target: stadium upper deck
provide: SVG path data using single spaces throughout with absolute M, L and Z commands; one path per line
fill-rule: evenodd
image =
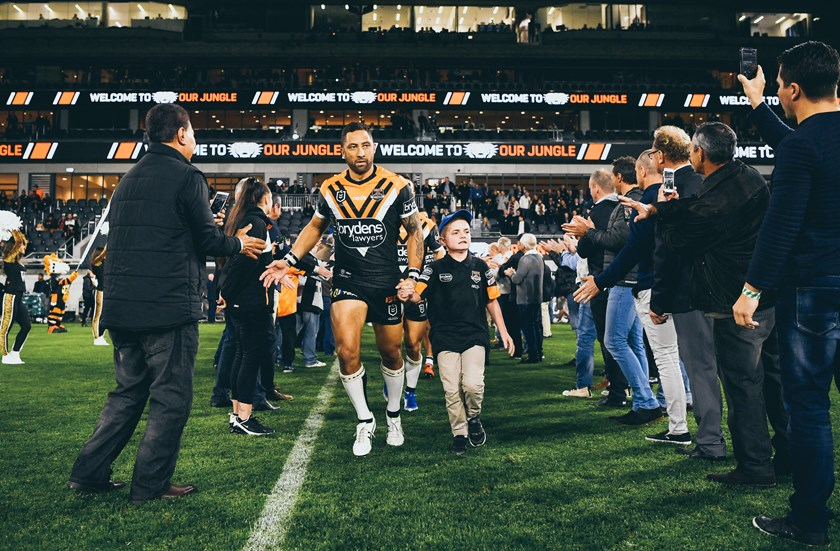
M 481 174 L 517 182 L 523 179 L 573 182 L 620 154 L 637 154 L 648 143 L 651 129 L 668 122 L 690 128 L 710 118 L 722 120 L 739 130 L 742 157 L 769 170 L 773 152 L 753 138 L 742 120 L 747 108 L 734 83 L 738 46 L 758 47 L 760 62 L 773 74 L 776 53 L 808 37 L 836 43 L 836 18 L 824 2 L 804 1 L 792 13 L 788 2 L 763 2 L 760 10 L 745 2 L 706 2 L 689 5 L 658 1 L 635 4 L 608 2 L 596 4 L 519 1 L 499 4 L 480 0 L 434 5 L 423 2 L 334 2 L 201 0 L 169 4 L 148 2 L 0 2 L 0 189 L 26 189 L 39 182 L 57 197 L 99 198 L 86 182 L 65 189 L 63 182 L 84 175 L 112 184 L 143 152 L 142 122 L 146 109 L 161 101 L 177 101 L 189 108 L 200 145 L 194 161 L 218 184 L 245 173 L 311 183 L 321 174 L 341 169 L 337 130 L 351 120 L 363 120 L 376 127 L 379 161 L 418 180 L 447 175 Z

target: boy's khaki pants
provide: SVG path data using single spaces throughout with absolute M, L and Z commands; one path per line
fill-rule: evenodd
M 444 388 L 446 405 L 453 436 L 467 436 L 467 420 L 480 415 L 484 392 L 484 373 L 486 349 L 482 346 L 476 345 L 461 353 L 444 351 L 437 354 L 439 375 Z

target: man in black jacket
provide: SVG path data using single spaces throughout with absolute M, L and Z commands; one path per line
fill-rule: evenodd
M 161 104 L 151 109 L 145 119 L 150 148 L 140 161 L 124 175 L 110 202 L 108 254 L 104 310 L 101 323 L 110 330 L 115 349 L 116 389 L 110 392 L 93 433 L 74 464 L 68 486 L 77 491 L 105 492 L 123 487 L 125 483 L 110 480 L 111 466 L 131 437 L 151 396 L 146 428 L 138 450 L 131 490 L 131 503 L 138 504 L 148 500 L 178 498 L 196 492 L 194 485 L 170 485 L 179 450 L 182 433 L 192 405 L 194 363 L 198 346 L 198 321 L 203 318 L 200 291 L 204 283 L 203 266 L 206 255 L 225 256 L 241 253 L 255 259 L 265 246 L 264 240 L 247 236 L 247 226 L 234 237 L 226 237 L 216 226 L 209 208 L 208 186 L 202 173 L 189 162 L 197 145 L 187 111 L 175 104 Z
M 725 459 L 726 447 L 721 427 L 722 415 L 722 399 L 715 355 L 712 320 L 700 310 L 690 304 L 689 292 L 692 277 L 689 261 L 663 243 L 661 235 L 657 234 L 654 256 L 654 283 L 651 293 L 651 311 L 659 315 L 672 314 L 677 334 L 684 380 L 687 374 L 690 384 L 686 384 L 688 403 L 692 404 L 697 427 L 695 448 L 679 447 L 676 452 L 697 459 L 715 461 Z M 672 169 L 678 196 L 685 199 L 697 195 L 704 181 L 703 176 L 697 173 L 690 162 L 691 149 L 690 138 L 682 129 L 672 126 L 662 126 L 654 134 L 653 148 L 658 151 L 659 170 Z
M 598 406 L 623 408 L 626 404 L 627 381 L 619 365 L 606 346 L 606 322 L 609 291 L 605 291 L 590 302 L 591 309 L 596 328 L 597 338 L 601 346 L 607 378 L 609 382 L 608 396 L 598 402 Z M 602 231 L 608 230 L 611 216 L 618 203 L 613 181 L 608 173 L 601 178 L 597 171 L 590 177 L 589 189 L 595 204 L 589 212 L 590 226 Z M 582 240 L 578 245 L 578 255 L 588 260 L 589 275 L 596 275 L 603 271 L 604 267 L 605 248 L 590 240 Z M 580 233 L 579 226 L 574 221 L 569 224 L 564 224 L 563 228 L 565 232 Z
M 773 360 L 767 352 L 775 349 L 774 310 L 772 297 L 764 295 L 755 317 L 760 323 L 755 329 L 739 327 L 730 311 L 739 296 L 770 196 L 769 190 L 762 176 L 755 170 L 734 159 L 736 135 L 727 125 L 715 122 L 701 125 L 693 135 L 691 157 L 695 171 L 707 177 L 695 198 L 665 202 L 665 195 L 660 191 L 660 201 L 648 207 L 634 202 L 641 218 L 654 215 L 658 216 L 658 228 L 665 244 L 689 263 L 692 275 L 688 290 L 692 307 L 703 310 L 714 322 L 714 342 L 718 367 L 729 409 L 729 424 L 737 465 L 733 472 L 707 475 L 709 479 L 722 483 L 766 487 L 776 486 L 772 451 L 775 446 L 777 467 L 787 467 L 787 419 L 782 406 L 778 359 Z M 772 444 L 767 425 L 768 416 L 775 432 Z

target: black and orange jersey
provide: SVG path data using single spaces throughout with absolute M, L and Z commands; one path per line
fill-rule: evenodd
M 436 224 L 421 212 L 421 224 L 424 240 L 424 251 L 423 264 L 420 269 L 422 271 L 423 267 L 435 261 L 437 252 L 444 250 L 440 242 L 438 229 Z M 398 241 L 398 255 L 400 271 L 404 273 L 407 269 L 408 265 L 408 249 L 407 244 L 408 234 L 405 228 L 401 226 Z
M 374 166 L 374 172 L 367 178 L 358 182 L 352 178 L 349 169 L 326 180 L 321 187 L 315 216 L 333 221 L 335 240 L 335 253 L 334 284 L 339 287 L 342 282 L 351 282 L 357 286 L 373 288 L 393 288 L 400 279 L 397 244 L 403 219 L 418 213 L 411 184 L 402 177 L 379 166 Z

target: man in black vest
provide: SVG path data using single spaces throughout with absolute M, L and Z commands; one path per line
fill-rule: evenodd
M 607 378 L 609 382 L 608 396 L 595 404 L 601 407 L 609 407 L 622 408 L 626 406 L 626 394 L 628 383 L 618 363 L 606 347 L 606 316 L 609 292 L 605 290 L 590 303 L 592 314 L 596 327 L 597 339 L 601 346 Z M 608 231 L 611 216 L 618 202 L 612 178 L 601 178 L 594 172 L 589 181 L 589 190 L 595 203 L 588 214 L 591 222 L 581 225 L 583 221 L 579 216 L 570 223 L 563 225 L 563 231 L 582 236 L 591 227 L 603 231 Z M 604 247 L 589 240 L 582 239 L 578 246 L 578 254 L 588 261 L 589 275 L 600 274 L 604 269 Z
M 102 324 L 109 329 L 115 349 L 116 388 L 109 394 L 93 433 L 74 464 L 68 486 L 75 491 L 103 492 L 121 488 L 125 483 L 110 480 L 112 464 L 131 437 L 150 397 L 147 425 L 137 453 L 130 498 L 133 505 L 154 499 L 174 499 L 196 492 L 194 485 L 170 485 L 179 450 L 182 433 L 192 405 L 194 363 L 198 346 L 198 320 L 203 319 L 200 292 L 205 280 L 202 268 L 206 255 L 225 256 L 239 253 L 255 258 L 265 246 L 264 241 L 245 235 L 251 226 L 244 227 L 235 237 L 227 237 L 216 227 L 210 210 L 207 183 L 202 173 L 190 163 L 196 144 L 187 111 L 171 103 L 153 107 L 146 116 L 149 150 L 120 182 L 110 202 L 108 260 L 105 265 L 105 294 L 110 299 L 103 304 Z

